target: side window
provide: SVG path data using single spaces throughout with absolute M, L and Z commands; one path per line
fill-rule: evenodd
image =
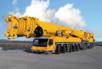
M 53 45 L 53 40 L 51 38 L 49 41 L 49 45 Z

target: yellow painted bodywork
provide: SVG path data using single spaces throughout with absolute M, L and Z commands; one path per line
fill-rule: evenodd
M 16 36 L 21 36 L 32 37 L 34 33 L 34 29 L 36 28 L 36 21 L 35 23 L 36 19 L 35 18 L 27 17 L 18 18 L 14 16 L 10 16 L 6 18 L 6 21 L 9 26 L 8 28 L 7 26 L 7 30 L 5 34 L 7 38 L 8 37 L 13 37 L 14 38 Z M 14 26 L 18 26 L 17 27 L 15 30 Z
M 55 51 L 56 47 L 56 43 L 59 42 L 63 42 L 61 43 L 66 42 L 70 42 L 68 43 L 77 42 L 81 42 L 81 40 L 82 39 L 73 37 L 65 38 L 67 37 L 62 37 L 58 36 L 60 37 L 56 36 L 58 37 L 50 37 L 47 39 L 52 39 L 53 41 L 53 45 L 49 46 L 48 44 L 46 47 L 32 46 L 31 49 L 33 51 L 51 51 L 51 52 Z
M 95 41 L 94 36 L 92 33 L 86 32 L 82 30 L 72 29 L 72 28 L 59 25 L 57 25 L 55 24 L 42 21 L 39 20 L 39 19 L 32 17 L 25 16 L 25 17 L 18 18 L 14 16 L 10 16 L 6 18 L 6 21 L 9 26 L 8 28 L 7 26 L 7 30 L 5 34 L 6 36 L 6 37 L 10 38 L 8 37 L 13 37 L 14 38 L 18 36 L 26 36 L 28 38 L 29 37 L 30 38 L 34 37 L 35 34 L 34 33 L 35 29 L 39 26 L 43 29 L 43 35 L 41 36 L 48 36 L 46 37 L 50 36 L 48 37 L 55 36 L 56 36 L 56 32 L 59 31 L 63 32 L 61 33 L 63 34 L 59 36 L 63 37 L 61 36 L 67 37 L 71 37 L 75 38 L 76 37 L 82 39 L 80 40 L 85 40 L 89 42 L 94 42 Z M 76 39 L 75 40 L 76 42 Z
M 65 26 L 58 25 L 51 23 L 46 22 L 38 20 L 37 18 L 29 17 L 25 16 L 27 17 L 18 18 L 14 16 L 10 16 L 6 18 L 6 21 L 9 25 L 12 25 L 12 27 L 10 26 L 11 27 L 7 28 L 7 32 L 5 33 L 6 35 L 6 37 L 14 37 L 12 35 L 16 34 L 15 35 L 15 36 L 19 35 L 31 37 L 34 37 L 34 31 L 37 26 L 40 26 L 43 30 L 44 34 L 43 32 L 43 36 L 55 36 L 57 30 L 58 31 L 63 31 L 63 36 L 69 36 L 69 33 L 71 33 L 73 29 L 68 27 L 63 27 Z M 16 29 L 13 28 L 16 24 L 18 28 Z

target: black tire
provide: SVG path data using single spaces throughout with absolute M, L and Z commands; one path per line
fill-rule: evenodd
M 87 41 L 83 41 L 81 42 L 82 48 L 82 50 L 88 49 L 88 42 Z
M 61 45 L 57 45 L 56 48 L 55 52 L 56 54 L 60 54 L 61 52 Z
M 95 45 L 92 41 L 92 49 Z
M 72 46 L 72 50 L 74 53 L 75 49 L 75 44 L 73 42 Z
M 70 42 L 69 47 L 69 52 L 72 52 L 72 44 Z
M 83 42 L 82 46 L 82 50 L 85 50 L 86 48 L 86 46 Z
M 66 52 L 68 52 L 68 45 L 66 45 Z
M 77 46 L 78 52 L 80 49 L 79 43 L 78 42 Z
M 89 48 L 93 48 L 94 47 L 94 43 L 89 43 Z
M 89 42 L 88 44 L 88 48 L 90 49 L 91 48 L 91 44 Z
M 65 44 L 63 45 L 64 49 L 64 52 L 67 52 L 67 44 Z
M 88 43 L 86 43 L 84 45 L 86 50 L 87 48 L 88 50 Z
M 61 53 L 65 53 L 65 46 L 63 46 L 65 45 L 61 46 Z
M 78 51 L 78 45 L 79 44 L 75 43 L 76 51 Z
M 83 50 L 83 48 L 82 43 L 77 44 L 79 45 L 79 49 L 82 50 Z
M 76 50 L 74 51 L 79 51 L 79 48 L 77 43 L 75 43 L 75 46 Z
M 74 48 L 74 51 L 77 51 L 77 47 L 75 43 L 73 44 Z
M 66 53 L 66 48 L 67 47 L 63 46 L 63 53 Z
M 67 44 L 67 52 L 71 51 L 70 50 L 70 46 L 71 45 Z

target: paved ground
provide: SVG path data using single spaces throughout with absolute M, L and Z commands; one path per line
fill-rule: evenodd
M 45 54 L 38 54 L 28 53 L 21 50 L 10 50 L 6 51 L 0 50 L 0 69 L 102 69 L 102 47 L 99 47 L 97 46 L 92 49 L 90 49 L 82 51 L 75 52 L 63 54 L 58 55 L 52 54 L 47 55 Z

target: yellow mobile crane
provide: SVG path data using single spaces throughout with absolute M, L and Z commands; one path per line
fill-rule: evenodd
M 8 25 L 8 26 L 7 30 L 5 34 L 7 38 L 14 37 L 12 38 L 23 36 L 27 36 L 25 37 L 30 38 L 34 37 L 33 44 L 30 49 L 32 51 L 47 52 L 61 53 L 62 52 L 73 51 L 83 49 L 92 48 L 93 46 L 93 42 L 95 41 L 94 36 L 92 33 L 86 32 L 82 30 L 73 29 L 69 27 L 65 27 L 60 25 L 58 25 L 51 23 L 44 22 L 39 20 L 39 19 L 32 17 L 27 17 L 29 16 L 18 18 L 14 16 L 8 16 L 6 19 L 6 21 Z

